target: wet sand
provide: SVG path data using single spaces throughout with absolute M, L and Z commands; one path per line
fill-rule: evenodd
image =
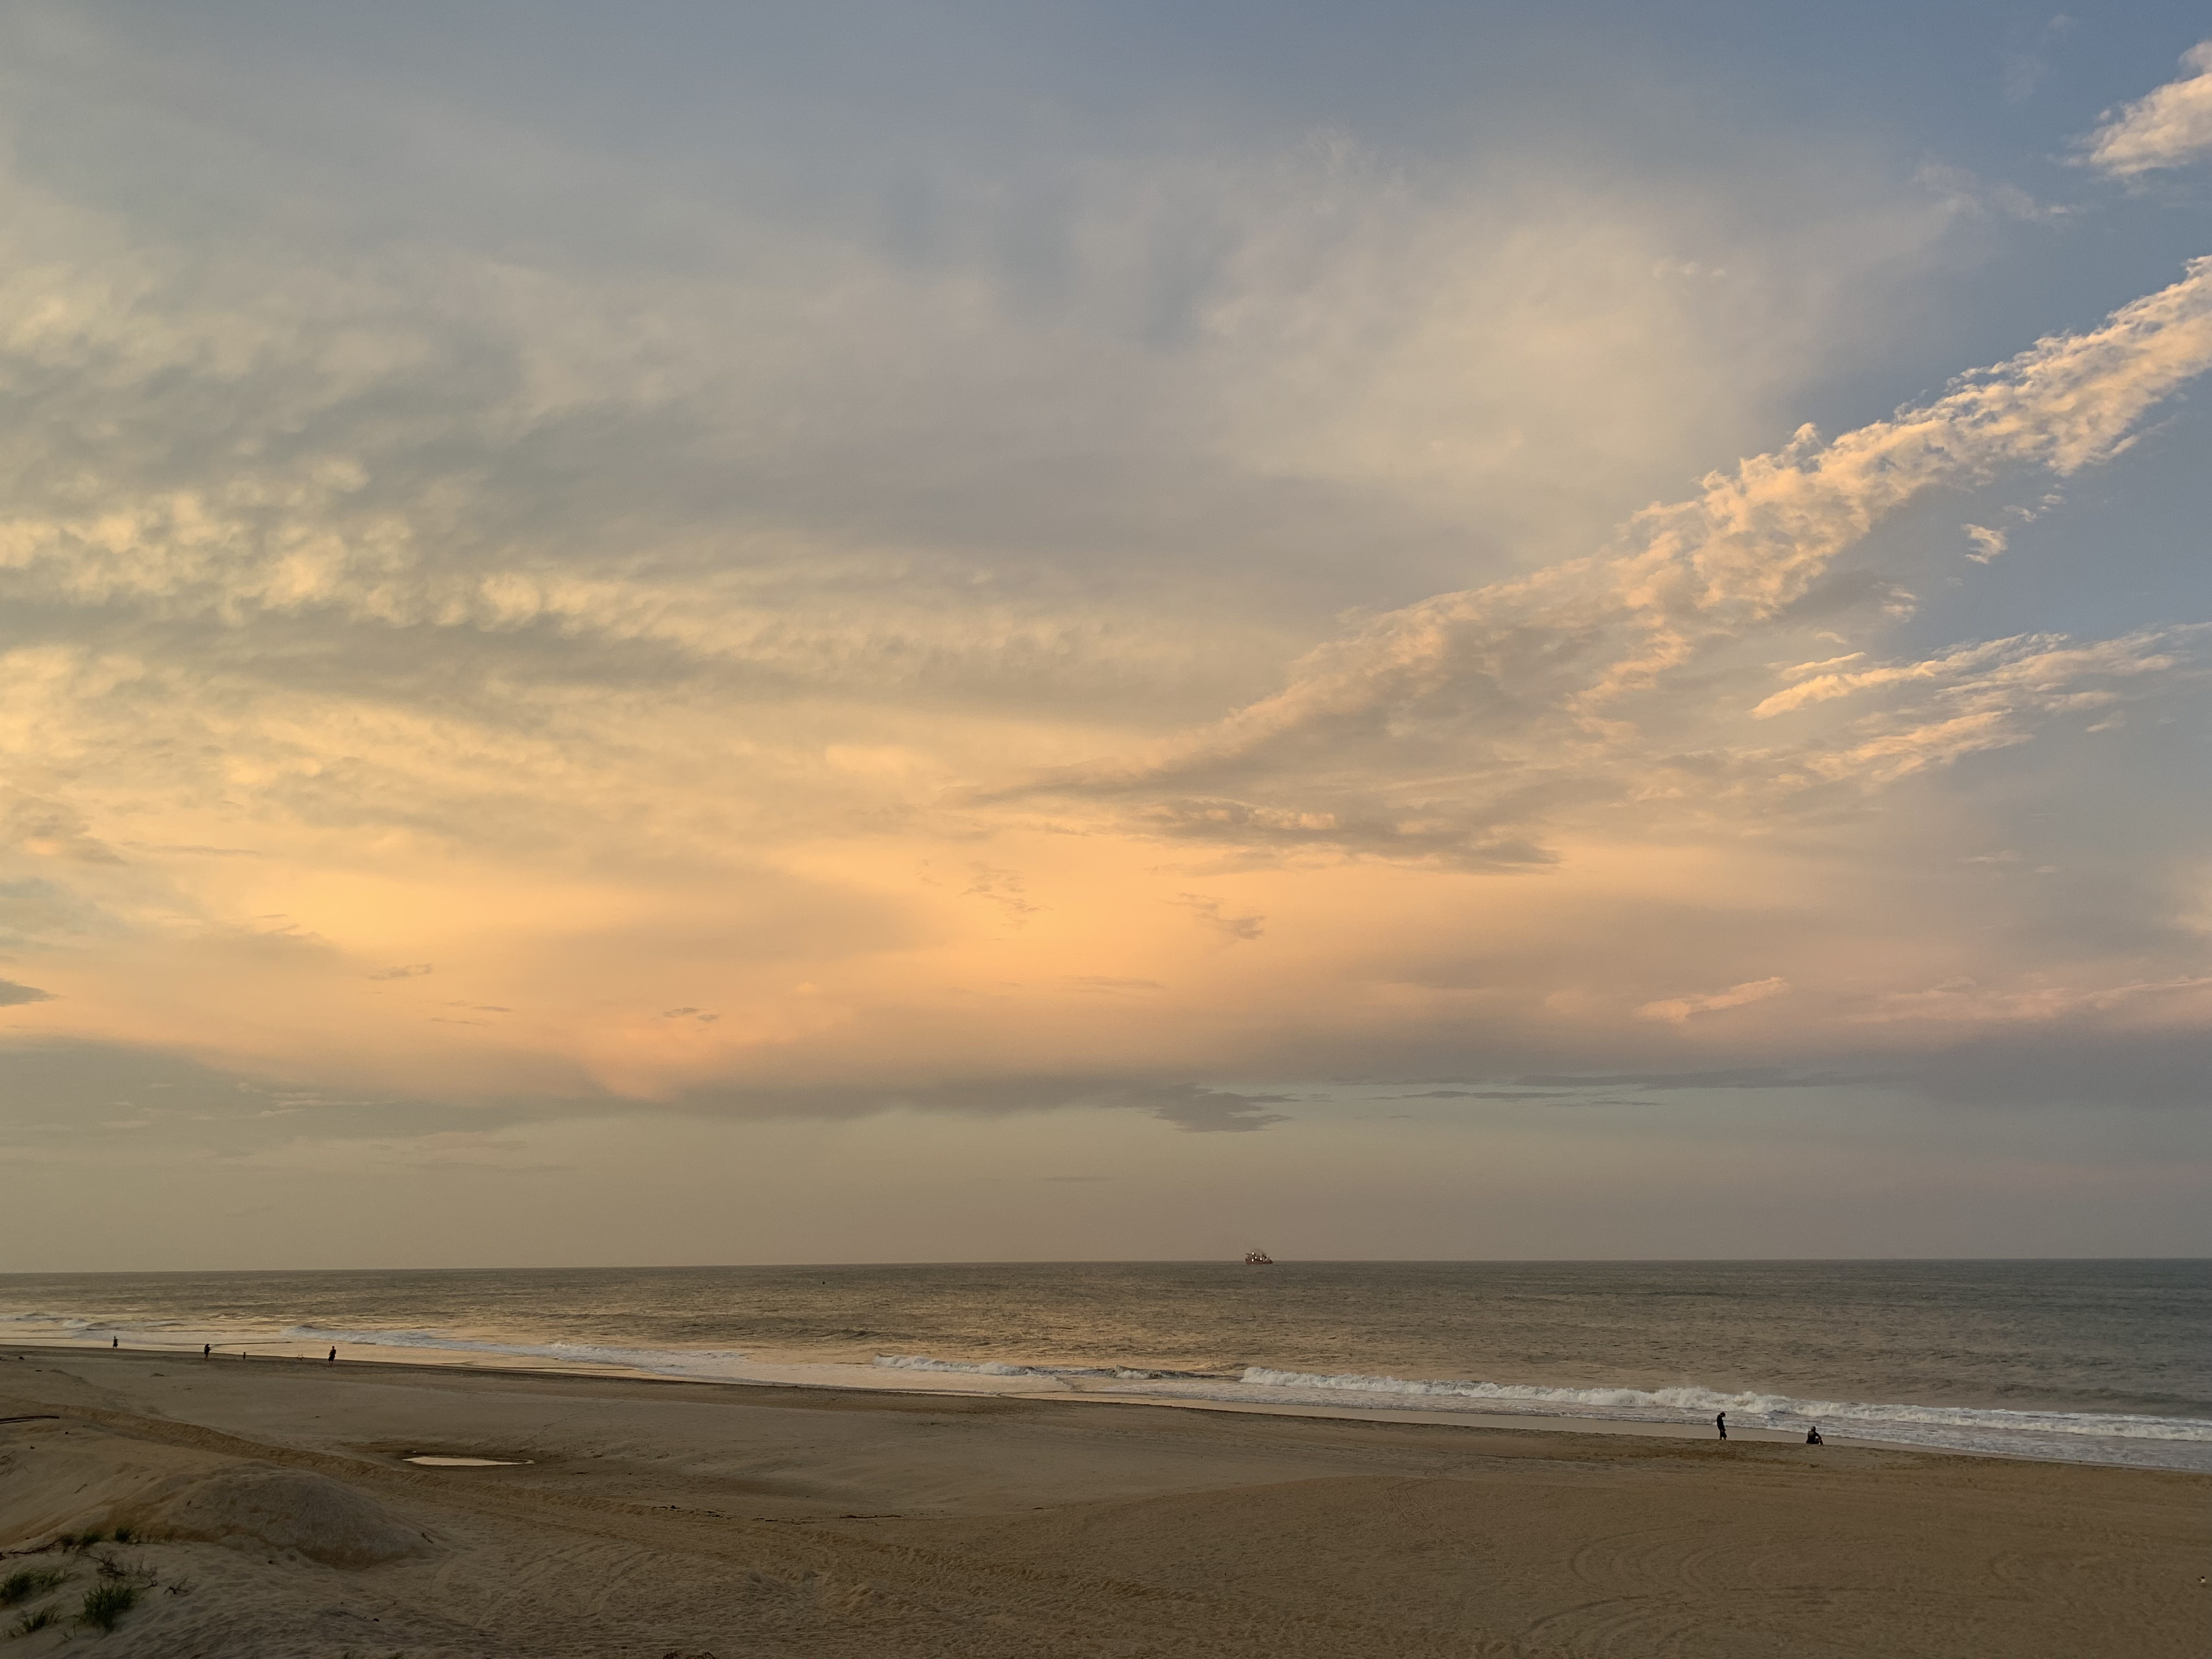
M 1880 1449 L 1369 1421 L 1046 1400 L 703 1384 L 437 1368 L 0 1348 L 0 1416 L 55 1415 L 0 1425 L 0 1548 L 21 1553 L 69 1533 L 131 1528 L 133 1541 L 18 1557 L 3 1566 L 66 1568 L 72 1581 L 28 1605 L 72 1613 L 106 1562 L 142 1593 L 98 1649 L 129 1659 L 447 1659 L 451 1656 L 851 1656 L 853 1659 L 1504 1656 L 1705 1659 L 2195 1658 L 2211 1617 L 2212 1476 L 2022 1462 Z M 63 1621 L 7 1644 L 11 1659 L 80 1648 L 89 1632 Z M 415 1455 L 513 1460 L 506 1467 L 418 1467 Z

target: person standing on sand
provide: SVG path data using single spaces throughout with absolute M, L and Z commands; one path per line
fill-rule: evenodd
M 211 1344 L 203 1344 L 203 1358 L 211 1357 Z
M 337 1357 L 337 1351 L 335 1346 L 330 1347 L 326 1363 L 334 1363 Z
M 1728 1432 L 1725 1411 L 1717 1414 L 1715 1420 L 1719 1439 L 1724 1440 L 1728 1439 Z

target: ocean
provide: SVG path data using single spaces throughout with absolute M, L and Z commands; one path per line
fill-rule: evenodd
M 2212 1471 L 2212 1261 L 1962 1261 L 1072 1263 L 0 1275 L 0 1342 L 306 1354 L 605 1371 L 687 1377 L 1127 1397 L 1347 1409 L 1699 1424 L 1726 1410 L 1733 1425 L 1955 1450 Z

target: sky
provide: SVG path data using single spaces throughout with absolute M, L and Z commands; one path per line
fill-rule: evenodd
M 2212 1255 L 2212 40 L 2196 7 L 2129 5 L 1215 3 L 116 3 L 13 0 L 0 14 L 0 1259 L 7 1271 L 1060 1259 L 2031 1256 Z

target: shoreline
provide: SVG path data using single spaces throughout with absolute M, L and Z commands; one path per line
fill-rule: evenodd
M 604 1362 L 560 1363 L 474 1351 L 355 1345 L 370 1352 L 348 1354 L 343 1342 L 336 1362 L 310 1353 L 252 1352 L 281 1345 L 274 1341 L 217 1347 L 207 1364 L 234 1358 L 331 1370 L 356 1366 L 364 1370 L 622 1381 L 716 1389 L 791 1389 L 859 1397 L 902 1396 L 921 1399 L 1005 1399 L 1043 1403 L 1136 1407 L 1310 1420 L 1722 1443 L 1711 1421 L 1661 1421 L 1537 1411 L 1515 1412 L 1164 1396 L 1116 1391 L 1100 1379 L 1097 1387 L 1039 1386 L 1036 1376 L 866 1368 L 836 1361 L 836 1369 L 860 1375 L 830 1379 L 794 1375 L 721 1377 L 682 1376 Z M 2203 1471 L 2114 1459 L 2051 1456 L 2002 1449 L 1939 1446 L 1823 1430 L 1824 1444 L 1936 1457 L 1977 1458 L 2042 1465 L 2186 1474 Z M 0 1342 L 0 1354 L 84 1354 L 201 1359 L 197 1346 Z M 1731 1422 L 1726 1443 L 1806 1444 L 1802 1431 Z M 793 1373 L 826 1370 L 831 1365 L 762 1364 L 761 1371 Z

